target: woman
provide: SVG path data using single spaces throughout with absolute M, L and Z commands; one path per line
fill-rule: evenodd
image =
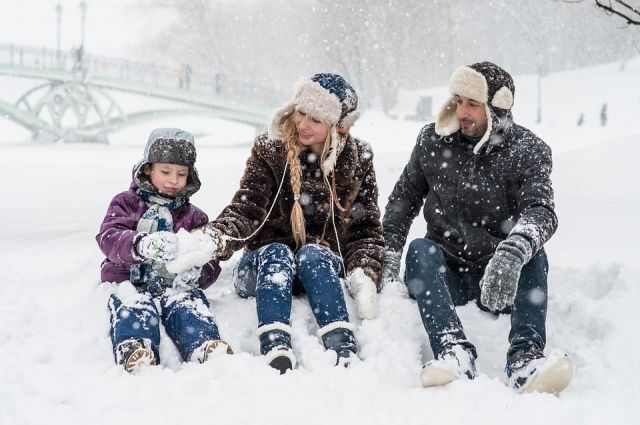
M 293 295 L 306 293 L 319 326 L 318 333 L 326 349 L 336 351 L 336 364 L 347 365 L 358 350 L 346 307 L 340 278 L 345 277 L 350 294 L 356 299 L 362 318 L 373 318 L 377 313 L 377 295 L 384 249 L 384 240 L 377 201 L 378 193 L 370 146 L 349 134 L 349 129 L 358 117 L 356 92 L 341 76 L 333 74 L 318 74 L 299 82 L 293 100 L 276 112 L 269 133 L 260 134 L 256 139 L 237 193 L 216 220 L 202 228 L 217 244 L 216 256 L 227 260 L 235 250 L 246 248 L 234 271 L 234 283 L 237 293 L 242 297 L 255 296 L 259 325 L 260 350 L 270 365 L 282 373 L 295 367 L 296 359 L 291 346 L 290 312 Z

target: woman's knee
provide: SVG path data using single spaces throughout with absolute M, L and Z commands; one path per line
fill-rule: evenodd
M 293 252 L 289 246 L 285 244 L 277 242 L 278 243 L 272 243 L 261 248 L 259 252 L 260 262 L 261 263 L 267 259 L 276 258 L 293 263 L 294 259 L 294 255 Z

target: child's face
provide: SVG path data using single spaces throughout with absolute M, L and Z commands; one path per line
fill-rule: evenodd
M 144 172 L 146 175 L 150 176 L 150 180 L 153 186 L 162 194 L 173 197 L 177 195 L 186 185 L 189 171 L 189 167 L 175 164 L 159 163 L 154 163 L 145 167 Z

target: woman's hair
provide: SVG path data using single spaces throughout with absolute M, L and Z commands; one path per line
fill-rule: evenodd
M 302 181 L 302 175 L 299 155 L 307 148 L 300 143 L 294 120 L 294 112 L 283 122 L 283 132 L 285 145 L 287 152 L 287 161 L 289 165 L 291 185 L 294 196 L 294 203 L 292 209 L 290 218 L 294 240 L 298 246 L 306 245 L 306 234 L 305 221 L 303 211 L 299 201 Z M 321 167 L 329 153 L 331 142 L 331 131 L 329 131 L 326 139 L 319 159 L 319 163 Z M 333 189 L 333 198 L 336 199 L 335 184 Z

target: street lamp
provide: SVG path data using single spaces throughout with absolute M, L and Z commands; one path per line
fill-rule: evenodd
M 58 3 L 55 9 L 57 16 L 57 46 L 56 44 L 57 52 L 57 65 L 60 66 L 61 64 L 61 16 L 63 9 L 62 4 Z
M 82 49 L 84 49 L 85 33 L 85 16 L 87 8 L 87 4 L 85 1 L 81 1 L 79 5 L 81 14 L 81 43 L 80 45 Z

